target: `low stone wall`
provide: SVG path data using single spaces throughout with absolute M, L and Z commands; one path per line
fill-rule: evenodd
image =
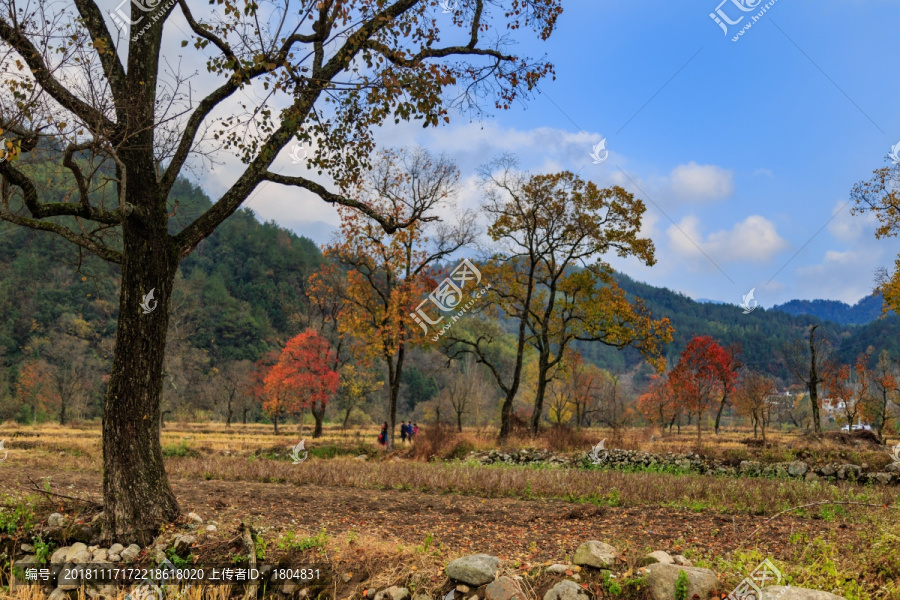
M 587 453 L 572 457 L 541 449 L 523 449 L 509 452 L 494 450 L 487 452 L 471 452 L 467 457 L 486 465 L 493 464 L 531 465 L 538 464 L 558 465 L 566 467 L 583 468 L 595 466 L 618 469 L 654 469 L 716 475 L 759 477 L 776 477 L 812 480 L 820 479 L 853 481 L 864 484 L 900 485 L 900 467 L 895 463 L 888 466 L 882 471 L 864 471 L 860 466 L 852 464 L 831 464 L 820 466 L 811 466 L 805 462 L 799 461 L 764 464 L 757 461 L 741 461 L 737 467 L 693 453 L 678 454 L 674 453 L 656 454 L 643 451 L 612 449 L 600 452 L 597 462 Z

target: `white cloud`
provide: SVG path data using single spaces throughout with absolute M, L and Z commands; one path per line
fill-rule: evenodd
M 713 232 L 704 238 L 701 229 L 699 219 L 694 215 L 685 216 L 677 225 L 670 226 L 666 231 L 671 248 L 682 257 L 705 260 L 711 259 L 717 263 L 722 262 L 744 261 L 763 263 L 768 262 L 778 253 L 788 248 L 788 243 L 778 233 L 774 224 L 763 216 L 753 215 L 734 225 L 731 229 Z
M 701 202 L 723 199 L 731 196 L 734 191 L 733 172 L 714 165 L 700 165 L 692 161 L 685 165 L 681 165 L 672 170 L 670 177 L 672 191 L 681 198 Z

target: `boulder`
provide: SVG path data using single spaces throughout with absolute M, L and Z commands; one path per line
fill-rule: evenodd
M 489 583 L 495 579 L 495 574 L 500 565 L 499 558 L 485 554 L 477 554 L 463 557 L 454 560 L 449 563 L 446 568 L 446 573 L 449 578 L 455 581 L 459 581 L 477 587 Z
M 123 545 L 118 543 L 113 543 L 108 550 L 108 554 L 112 555 L 113 554 L 119 555 L 124 549 Z
M 693 567 L 685 567 L 672 564 L 657 563 L 646 567 L 647 573 L 645 578 L 650 596 L 654 600 L 673 600 L 677 578 L 682 571 L 687 575 L 688 583 L 686 598 L 693 598 L 695 594 L 702 599 L 707 599 L 713 591 L 718 589 L 719 583 L 715 573 L 711 570 Z
M 51 557 L 51 564 L 62 564 L 66 562 L 66 556 L 71 547 L 68 546 L 63 546 L 54 551 Z
M 578 584 L 572 581 L 564 580 L 559 582 L 547 591 L 543 597 L 543 600 L 588 600 L 589 598 L 584 589 Z
M 485 600 L 527 600 L 527 596 L 522 591 L 519 585 L 514 580 L 509 577 L 504 576 L 496 579 L 485 588 Z
M 790 586 L 767 586 L 762 589 L 762 595 L 760 600 L 845 600 L 845 598 L 828 592 L 794 587 Z
M 76 542 L 71 546 L 66 554 L 64 562 L 67 563 L 73 563 L 78 564 L 89 563 L 91 560 L 91 555 L 86 544 L 80 542 Z
M 140 546 L 136 544 L 131 544 L 126 548 L 122 550 L 119 554 L 122 560 L 126 562 L 131 562 L 140 554 L 141 550 Z
M 104 548 L 99 548 L 92 553 L 92 557 L 91 561 L 94 562 L 104 563 L 108 562 L 108 550 Z
M 600 541 L 589 541 L 580 545 L 577 549 L 573 561 L 576 565 L 589 566 L 597 568 L 604 568 L 612 565 L 618 556 L 618 552 L 615 547 Z
M 180 554 L 185 551 L 190 549 L 190 547 L 194 544 L 196 540 L 195 536 L 191 535 L 179 534 L 175 536 L 173 544 L 173 548 L 175 552 Z
M 640 564 L 643 566 L 660 563 L 667 564 L 674 564 L 674 558 L 665 551 L 654 551 L 642 559 Z
M 892 480 L 892 474 L 887 472 L 879 472 L 874 474 L 874 478 L 877 482 L 881 484 L 886 485 L 890 484 Z
M 806 462 L 796 460 L 798 461 L 793 461 L 788 465 L 787 470 L 788 474 L 793 477 L 802 477 L 808 472 L 809 468 Z
M 410 592 L 407 588 L 395 586 L 390 587 L 380 591 L 375 596 L 375 600 L 409 600 L 411 596 Z

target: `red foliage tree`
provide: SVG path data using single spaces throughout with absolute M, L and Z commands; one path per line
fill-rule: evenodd
M 680 357 L 678 364 L 670 374 L 668 383 L 673 396 L 679 400 L 690 414 L 697 417 L 697 445 L 701 445 L 703 415 L 712 405 L 714 397 L 725 396 L 733 387 L 736 374 L 732 368 L 736 358 L 733 352 L 727 351 L 709 336 L 696 336 L 690 341 Z
M 265 387 L 270 413 L 296 414 L 307 408 L 311 410 L 316 422 L 313 438 L 320 437 L 322 433 L 322 423 L 327 403 L 338 389 L 339 383 L 339 374 L 331 368 L 335 361 L 334 353 L 328 340 L 312 328 L 290 339 L 282 351 L 277 363 L 269 370 L 265 378 Z

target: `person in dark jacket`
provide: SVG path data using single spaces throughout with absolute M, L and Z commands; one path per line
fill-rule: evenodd
M 402 422 L 400 431 L 401 437 L 401 442 L 406 442 L 407 437 L 409 430 L 409 428 L 406 422 Z
M 378 437 L 378 443 L 382 445 L 386 445 L 387 437 L 387 432 L 388 426 L 386 422 L 384 422 L 380 435 Z

